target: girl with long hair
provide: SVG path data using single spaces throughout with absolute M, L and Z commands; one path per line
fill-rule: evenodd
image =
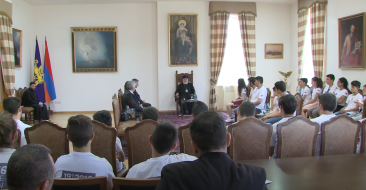
M 238 93 L 238 98 L 235 99 L 230 103 L 226 105 L 228 113 L 230 118 L 225 121 L 228 122 L 234 122 L 234 118 L 232 114 L 233 113 L 232 106 L 240 106 L 242 102 L 248 99 L 246 93 L 247 95 L 247 85 L 245 84 L 245 80 L 243 78 L 239 78 L 238 81 L 238 89 L 237 87 Z
M 311 96 L 311 100 L 304 104 L 302 111 L 302 114 L 305 118 L 307 110 L 318 105 L 318 98 L 321 93 L 322 93 L 323 83 L 322 79 L 317 77 L 313 77 L 312 80 L 312 84 L 313 88 Z
M 337 100 L 337 106 L 334 112 L 338 112 L 339 111 L 345 106 L 348 95 L 351 94 L 351 91 L 350 91 L 348 86 L 349 84 L 346 78 L 342 77 L 338 80 L 337 84 L 338 88 L 335 93 Z

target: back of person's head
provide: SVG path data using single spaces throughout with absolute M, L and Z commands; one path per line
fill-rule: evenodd
M 91 138 L 93 134 L 93 128 L 91 120 L 89 117 L 82 115 L 76 115 L 78 116 L 73 116 L 69 118 L 67 126 L 67 132 L 69 140 L 72 142 L 74 147 L 81 148 L 86 146 Z
M 263 77 L 259 76 L 257 76 L 256 78 L 255 76 L 255 80 L 259 81 L 261 85 L 262 83 L 263 85 Z
M 276 85 L 274 85 L 276 89 L 282 91 L 280 92 L 285 92 L 286 90 L 286 83 L 282 81 L 279 81 L 274 84 Z
M 127 81 L 125 84 L 125 90 L 132 90 L 135 86 L 136 83 L 133 81 Z
M 208 107 L 204 102 L 200 101 L 196 101 L 194 104 L 194 105 L 192 109 L 192 113 L 195 117 L 199 115 L 199 114 L 203 112 L 208 111 Z
M 255 77 L 252 77 L 248 78 L 248 80 L 253 86 L 255 83 Z
M 361 87 L 361 83 L 359 81 L 355 80 L 356 81 L 352 81 L 351 84 L 353 86 L 359 89 Z
M 296 110 L 298 105 L 296 104 L 298 103 L 296 97 L 292 95 L 284 95 L 286 96 L 281 96 L 278 101 L 278 103 L 279 107 L 283 109 L 285 114 L 293 114 Z
M 199 149 L 204 152 L 209 152 L 214 150 L 225 149 L 227 145 L 227 130 L 225 120 L 216 112 L 212 111 L 208 111 L 202 113 L 194 118 L 190 126 L 190 131 L 192 139 L 196 144 Z
M 251 102 L 245 102 L 241 104 L 239 108 L 240 116 L 243 117 L 251 117 L 255 115 L 256 108 L 254 104 Z
M 312 80 L 313 81 L 317 83 L 317 88 L 323 88 L 323 82 L 321 78 L 317 77 L 313 77 Z
M 159 114 L 157 109 L 154 107 L 146 107 L 148 108 L 144 108 L 142 115 L 142 120 L 150 119 L 156 121 L 158 121 Z
M 331 93 L 324 93 L 319 96 L 319 104 L 322 105 L 324 111 L 328 111 L 332 112 L 336 109 L 337 105 L 337 99 L 335 95 Z
M 104 124 L 107 126 L 111 126 L 112 124 L 112 118 L 110 112 L 106 110 L 102 110 L 97 112 L 93 115 L 93 120 L 95 120 Z
M 54 166 L 53 161 L 51 156 L 50 158 L 51 151 L 46 147 L 42 145 L 38 144 L 29 144 L 19 148 L 13 153 L 8 162 L 6 175 L 8 188 L 10 190 L 37 190 L 43 184 L 48 181 L 47 186 L 52 187 L 54 177 Z
M 169 122 L 162 122 L 157 125 L 152 135 L 152 144 L 156 152 L 160 154 L 165 154 L 171 151 L 171 150 L 174 146 L 177 140 L 178 134 L 177 127 L 176 129 L 175 125 Z
M 4 112 L 2 113 L 0 113 L 0 147 L 12 147 L 13 143 L 13 137 L 17 130 L 17 124 L 14 119 L 13 119 L 11 114 Z
M 20 107 L 21 106 L 20 99 L 16 97 L 8 97 L 3 100 L 3 107 L 4 111 L 6 111 L 13 115 L 16 115 L 17 114 Z
M 335 80 L 335 76 L 333 74 L 329 74 L 327 75 L 326 76 L 326 77 L 333 81 Z

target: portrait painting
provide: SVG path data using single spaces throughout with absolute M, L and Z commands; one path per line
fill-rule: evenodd
M 338 23 L 339 47 L 339 68 L 344 69 L 365 69 L 365 55 L 366 51 L 364 47 L 366 34 L 365 27 L 365 12 L 360 14 L 354 15 L 338 19 Z
M 169 66 L 198 66 L 198 14 L 169 14 L 168 17 L 169 41 Z
M 17 29 L 14 29 L 13 27 L 13 35 L 14 53 L 14 57 L 15 67 L 21 67 L 22 65 L 22 31 Z
M 265 59 L 283 59 L 283 44 L 265 44 Z
M 117 27 L 71 27 L 72 41 L 72 59 L 73 72 L 117 72 L 117 53 L 116 39 Z

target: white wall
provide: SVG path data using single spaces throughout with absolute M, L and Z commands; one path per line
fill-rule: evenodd
M 291 4 L 290 12 L 291 22 L 291 48 L 291 55 L 290 70 L 293 71 L 292 75 L 288 78 L 289 83 L 293 83 L 292 84 L 288 90 L 290 90 L 290 92 L 294 94 L 296 92 L 297 82 L 298 77 L 299 79 L 298 72 L 298 16 L 297 12 L 298 8 L 297 2 Z

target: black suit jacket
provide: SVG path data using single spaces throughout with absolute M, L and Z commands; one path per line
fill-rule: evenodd
M 35 92 L 35 91 L 30 88 L 29 88 L 25 91 L 24 92 L 22 98 L 22 105 L 27 106 L 36 106 L 38 105 L 40 101 L 39 101 L 37 96 Z
M 155 190 L 266 190 L 267 188 L 265 184 L 266 176 L 266 172 L 262 167 L 245 164 L 238 164 L 231 159 L 227 153 L 212 152 L 203 154 L 200 158 L 195 161 L 170 164 L 164 167 L 161 173 L 161 181 Z
M 143 104 L 143 102 L 140 97 L 140 96 L 137 91 L 136 89 L 134 92 L 134 94 L 136 98 L 139 103 L 139 104 Z
M 126 106 L 129 105 L 129 108 L 133 108 L 136 110 L 134 111 L 142 112 L 144 108 L 140 107 L 140 104 L 137 99 L 136 96 L 129 91 L 127 91 L 123 94 L 122 98 L 123 110 L 124 111 L 126 110 Z

